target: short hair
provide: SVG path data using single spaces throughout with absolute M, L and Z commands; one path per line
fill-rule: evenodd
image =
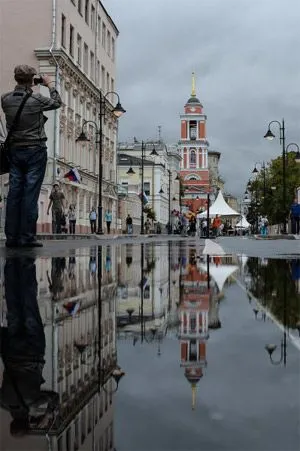
M 14 72 L 14 77 L 17 83 L 20 84 L 31 84 L 33 78 L 37 73 L 36 69 L 30 66 L 26 65 L 19 65 L 15 67 Z

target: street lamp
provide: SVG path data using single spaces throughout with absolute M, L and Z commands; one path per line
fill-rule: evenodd
M 278 365 L 283 362 L 285 367 L 286 365 L 286 361 L 287 355 L 286 351 L 287 347 L 286 340 L 286 332 L 284 333 L 284 337 L 281 341 L 280 350 L 280 358 L 277 360 L 273 360 L 272 355 L 277 348 L 277 345 L 273 344 L 269 344 L 265 345 L 265 348 L 269 355 L 271 363 L 274 365 Z
M 110 112 L 118 119 L 126 111 L 121 105 L 119 96 L 115 91 L 110 91 L 103 95 L 101 91 L 99 91 L 100 95 L 99 128 L 96 123 L 97 122 L 91 120 L 83 121 L 81 133 L 76 140 L 76 142 L 85 142 L 90 141 L 86 134 L 84 130 L 87 124 L 92 124 L 96 131 L 96 136 L 98 136 L 98 140 L 96 142 L 99 146 L 99 158 L 98 181 L 99 188 L 98 199 L 98 225 L 97 234 L 103 234 L 102 219 L 103 208 L 102 201 L 102 189 L 103 169 L 103 165 L 102 161 L 103 157 L 103 120 L 105 117 L 107 96 L 111 94 L 116 95 L 118 100 L 116 105 Z
M 286 198 L 286 157 L 289 145 L 295 145 L 298 149 L 295 160 L 297 163 L 300 162 L 300 157 L 299 146 L 294 143 L 289 144 L 286 148 L 285 143 L 285 123 L 283 118 L 281 122 L 275 120 L 271 121 L 268 126 L 268 130 L 264 136 L 264 138 L 270 141 L 276 137 L 271 130 L 271 124 L 276 123 L 279 127 L 279 138 L 282 145 L 282 160 L 283 194 L 282 200 L 283 218 L 283 233 L 285 234 L 287 233 L 286 212 L 287 205 Z
M 116 392 L 118 389 L 120 380 L 121 380 L 126 373 L 117 365 L 116 365 L 114 369 L 111 371 L 106 372 L 105 370 L 102 370 L 102 384 L 101 388 L 108 394 L 112 394 Z M 116 386 L 112 390 L 108 390 L 105 386 L 105 384 L 109 379 L 111 376 L 115 382 Z
M 294 146 L 296 147 L 297 151 L 296 150 L 295 161 L 296 163 L 300 163 L 300 149 L 297 143 L 291 143 L 287 145 L 286 150 L 287 155 L 289 151 L 289 147 Z

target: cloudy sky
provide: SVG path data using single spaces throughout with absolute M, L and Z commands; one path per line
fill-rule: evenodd
M 204 110 L 207 115 L 207 135 L 211 149 L 222 152 L 220 170 L 226 181 L 226 190 L 241 196 L 255 162 L 269 159 L 281 153 L 279 141 L 267 142 L 263 137 L 269 121 L 285 118 L 287 142 L 300 142 L 300 35 L 299 30 L 300 0 L 102 0 L 120 30 L 117 52 L 117 88 L 127 112 L 120 121 L 119 140 L 129 140 L 135 136 L 140 139 L 157 138 L 157 126 L 162 125 L 162 136 L 166 143 L 176 143 L 180 137 L 180 123 L 179 116 L 191 92 L 191 72 L 195 71 L 197 78 L 197 94 L 204 106 Z

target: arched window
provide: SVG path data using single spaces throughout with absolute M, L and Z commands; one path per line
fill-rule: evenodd
M 197 181 L 201 180 L 200 176 L 197 174 L 190 174 L 186 176 L 185 175 L 184 180 L 199 180 Z
M 196 151 L 195 149 L 191 149 L 190 152 L 190 168 L 195 168 L 196 166 Z

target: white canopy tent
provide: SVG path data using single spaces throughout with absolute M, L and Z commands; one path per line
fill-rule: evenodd
M 222 193 L 221 190 L 220 190 L 216 199 L 212 206 L 210 207 L 209 211 L 209 215 L 211 218 L 217 216 L 215 215 L 222 216 L 240 216 L 240 213 L 237 212 L 228 205 L 225 201 Z M 207 211 L 205 211 L 197 215 L 197 218 L 203 218 L 207 217 Z
M 250 223 L 247 220 L 245 216 L 242 216 L 242 218 L 235 226 L 236 228 L 247 229 L 251 227 Z

